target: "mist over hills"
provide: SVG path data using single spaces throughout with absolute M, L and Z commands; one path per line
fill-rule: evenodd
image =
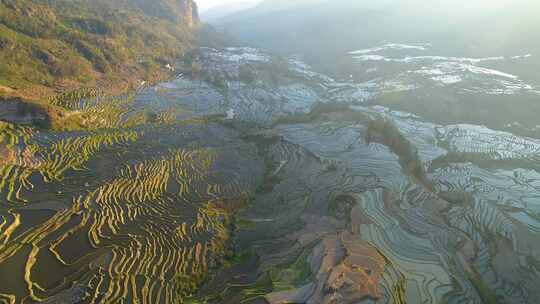
M 536 93 L 529 94 L 528 90 L 516 91 L 515 88 L 535 88 L 540 82 L 540 25 L 537 14 L 540 4 L 536 1 L 490 1 L 482 0 L 464 1 L 386 0 L 382 1 L 320 0 L 293 2 L 267 0 L 253 8 L 232 14 L 216 22 L 216 26 L 251 45 L 303 60 L 318 71 L 346 81 L 353 80 L 367 86 L 372 83 L 400 84 L 400 92 L 380 96 L 371 102 L 418 114 L 436 121 L 483 123 L 499 127 L 517 121 L 535 126 L 536 122 L 533 114 L 538 107 Z M 507 80 L 523 82 L 512 88 Z M 484 79 L 490 73 L 490 78 L 497 73 L 499 79 Z
M 216 6 L 208 9 L 205 11 L 201 12 L 200 17 L 203 22 L 219 22 L 220 19 L 227 17 L 232 14 L 251 8 L 255 5 L 249 2 L 233 2 L 235 3 L 230 3 Z
M 235 34 L 245 41 L 255 45 L 289 54 L 299 54 L 315 62 L 325 61 L 349 51 L 390 42 L 430 42 L 437 51 L 470 56 L 486 56 L 506 54 L 514 54 L 517 49 L 525 53 L 540 49 L 539 39 L 529 39 L 537 34 L 540 27 L 533 12 L 540 10 L 540 5 L 534 1 L 494 1 L 488 2 L 484 0 L 466 1 L 439 1 L 435 3 L 423 0 L 403 1 L 392 0 L 378 1 L 359 1 L 345 0 L 323 1 L 318 0 L 287 3 L 268 0 L 253 8 L 229 16 L 221 20 L 218 25 Z

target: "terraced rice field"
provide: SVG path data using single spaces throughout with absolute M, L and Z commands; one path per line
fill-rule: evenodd
M 234 72 L 243 59 L 264 72 L 269 57 L 260 53 L 237 57 L 253 49 L 206 50 L 207 70 L 231 72 L 228 92 L 201 81 L 181 77 L 126 97 L 57 102 L 86 119 L 87 128 L 58 132 L 0 123 L 0 303 L 271 303 L 540 303 L 540 181 L 539 168 L 540 144 L 537 139 L 468 124 L 440 125 L 422 120 L 419 116 L 375 106 L 346 103 L 359 93 L 328 89 L 330 79 L 293 60 L 288 84 L 277 88 L 267 83 L 244 84 L 234 79 Z M 323 96 L 332 102 L 324 106 L 316 101 Z M 327 85 L 326 95 L 316 95 Z

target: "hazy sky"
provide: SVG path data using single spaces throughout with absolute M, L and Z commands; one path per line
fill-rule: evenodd
M 262 1 L 260 0 L 196 0 L 197 5 L 198 4 L 200 11 L 203 11 L 214 6 L 228 4 L 241 2 L 256 3 Z

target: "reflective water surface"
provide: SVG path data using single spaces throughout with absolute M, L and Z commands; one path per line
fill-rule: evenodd
M 201 49 L 197 55 L 205 76 L 179 74 L 177 78 L 120 98 L 104 98 L 72 104 L 72 110 L 91 114 L 93 128 L 84 131 L 56 132 L 0 123 L 0 303 L 540 303 L 540 173 L 540 142 L 528 121 L 519 121 L 520 131 L 513 125 L 440 119 L 427 108 L 406 112 L 417 104 L 409 100 L 440 102 L 439 96 L 458 109 L 474 95 L 484 99 L 503 94 L 526 102 L 530 96 L 539 97 L 536 87 L 505 71 L 481 65 L 484 61 L 527 60 L 529 54 L 513 58 L 455 58 L 416 54 L 429 50 L 429 44 L 408 45 L 392 44 L 343 55 L 355 57 L 374 77 L 365 81 L 334 79 L 316 72 L 297 59 L 283 60 L 253 48 Z M 388 69 L 387 64 L 400 64 L 405 70 Z M 386 54 L 390 52 L 415 52 L 411 54 Z

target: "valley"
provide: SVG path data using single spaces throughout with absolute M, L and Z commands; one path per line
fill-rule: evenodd
M 423 52 L 427 46 L 393 44 L 342 55 L 357 57 L 358 74 L 370 79 L 349 78 L 339 79 L 320 73 L 299 59 L 281 57 L 255 47 L 200 48 L 190 54 L 190 71 L 181 68 L 187 63 L 178 61 L 175 78 L 153 85 L 143 85 L 136 92 L 116 97 L 82 98 L 56 104 L 84 120 L 84 127 L 56 131 L 4 122 L 0 123 L 0 279 L 0 303 L 454 303 L 535 303 L 539 301 L 540 248 L 537 241 L 540 233 L 540 138 L 528 121 L 518 121 L 522 129 L 481 120 L 476 123 L 427 115 L 424 108 L 411 105 L 405 95 L 423 101 L 434 100 L 432 92 L 466 92 L 487 98 L 500 94 L 517 99 L 522 94 L 538 97 L 537 85 L 503 70 L 484 66 L 471 59 L 380 52 Z M 405 60 L 403 71 L 387 65 Z

